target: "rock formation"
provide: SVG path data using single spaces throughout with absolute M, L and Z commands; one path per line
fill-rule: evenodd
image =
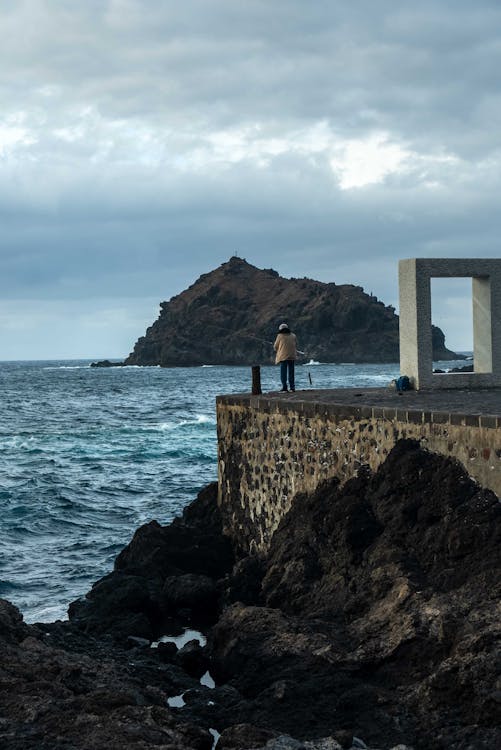
M 273 270 L 261 270 L 235 256 L 218 268 L 202 276 L 184 292 L 161 304 L 160 316 L 139 340 L 124 364 L 139 365 L 185 366 L 207 364 L 243 365 L 268 364 L 273 361 L 273 343 L 279 322 L 287 321 L 298 337 L 300 348 L 305 350 L 305 358 L 325 362 L 351 362 L 358 363 L 397 362 L 399 358 L 398 317 L 392 307 L 384 304 L 358 286 L 319 282 L 307 278 L 297 279 L 282 278 Z M 434 359 L 448 360 L 457 356 L 445 347 L 444 333 L 433 326 Z
M 96 584 L 86 598 L 70 606 L 70 622 L 27 627 L 15 607 L 0 601 L 0 746 L 6 750 L 75 750 L 123 747 L 210 750 L 216 731 L 221 734 L 217 750 L 338 750 L 366 746 L 383 750 L 490 750 L 501 745 L 501 616 L 501 503 L 497 497 L 471 480 L 459 463 L 426 451 L 410 440 L 399 442 L 375 474 L 364 473 L 341 486 L 333 479 L 310 495 L 298 495 L 274 536 L 267 556 L 235 559 L 228 539 L 222 536 L 215 485 L 209 485 L 173 524 L 163 527 L 154 521 L 140 528 L 116 561 L 114 571 Z M 183 623 L 204 628 L 209 640 L 205 647 L 190 642 L 178 652 L 171 643 L 149 648 L 149 641 Z M 207 666 L 217 684 L 213 689 L 198 680 Z M 167 707 L 167 697 L 183 694 L 180 707 Z
M 0 747 L 4 750 L 99 750 L 149 750 L 156 747 L 172 750 L 211 750 L 212 738 L 208 731 L 178 719 L 166 705 L 165 691 L 177 692 L 181 683 L 185 689 L 197 686 L 197 680 L 191 679 L 176 665 L 163 662 L 153 649 L 142 649 L 131 642 L 128 647 L 82 635 L 66 623 L 45 624 L 41 627 L 25 625 L 15 607 L 0 598 Z

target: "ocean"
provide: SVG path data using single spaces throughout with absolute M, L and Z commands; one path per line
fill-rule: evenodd
M 93 582 L 112 570 L 114 559 L 140 525 L 153 519 L 168 524 L 196 495 L 203 486 L 217 478 L 217 454 L 215 400 L 217 394 L 250 392 L 251 367 L 204 366 L 195 368 L 124 367 L 112 368 L 90 368 L 90 361 L 31 361 L 27 362 L 0 362 L 0 542 L 0 597 L 7 598 L 19 607 L 27 622 L 65 620 L 68 604 L 88 591 Z M 297 367 L 296 389 L 347 387 L 382 387 L 399 374 L 398 364 L 368 365 L 310 363 Z M 262 391 L 271 391 L 280 388 L 278 367 L 269 366 L 261 368 Z

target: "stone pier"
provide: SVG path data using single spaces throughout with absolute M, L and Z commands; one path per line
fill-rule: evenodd
M 413 438 L 430 450 L 460 461 L 472 477 L 501 497 L 501 389 L 409 391 L 400 395 L 390 389 L 351 389 L 313 390 L 285 394 L 273 393 L 256 396 L 246 394 L 217 397 L 219 500 L 226 528 L 245 551 L 264 551 L 281 519 L 288 510 L 295 495 L 313 490 L 324 480 L 336 477 L 343 483 L 365 466 L 375 471 L 398 439 Z

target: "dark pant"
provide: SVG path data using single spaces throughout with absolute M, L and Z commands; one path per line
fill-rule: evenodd
M 280 366 L 280 371 L 282 386 L 285 390 L 287 387 L 287 378 L 288 378 L 290 389 L 293 390 L 295 389 L 295 379 L 294 364 L 294 360 L 290 359 L 288 360 L 281 361 Z

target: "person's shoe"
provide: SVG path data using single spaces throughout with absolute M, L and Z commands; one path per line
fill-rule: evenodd
M 295 387 L 291 387 L 290 390 L 291 392 L 295 392 Z
M 286 392 L 288 391 L 287 387 L 282 387 L 281 391 L 279 392 Z

